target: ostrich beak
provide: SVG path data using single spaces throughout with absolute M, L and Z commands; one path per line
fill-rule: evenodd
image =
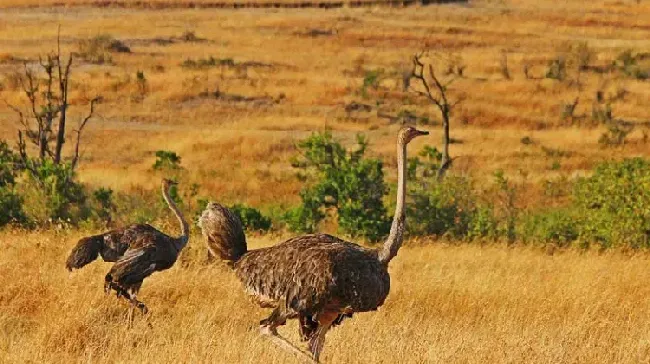
M 416 130 L 417 134 L 417 136 L 420 136 L 429 135 L 429 132 L 427 131 Z

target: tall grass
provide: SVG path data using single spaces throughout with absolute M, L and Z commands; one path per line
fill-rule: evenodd
M 589 363 L 636 363 L 650 360 L 650 344 L 647 339 L 650 317 L 648 256 L 644 254 L 630 256 L 614 252 L 602 254 L 569 250 L 550 256 L 540 250 L 523 247 L 484 246 L 439 244 L 422 246 L 410 241 L 391 264 L 392 288 L 385 305 L 377 312 L 358 314 L 329 333 L 323 357 L 326 363 L 468 363 L 574 362 Z M 82 233 L 25 232 L 8 230 L 0 233 L 0 274 L 3 278 L 3 288 L 0 292 L 0 363 L 42 362 L 147 363 L 207 362 L 251 363 L 255 362 L 288 363 L 297 361 L 257 334 L 258 321 L 270 314 L 249 301 L 231 271 L 224 267 L 205 264 L 203 242 L 195 234 L 178 264 L 168 271 L 156 273 L 145 281 L 139 297 L 149 305 L 151 313 L 146 321 L 138 316 L 132 329 L 126 327 L 126 303 L 102 292 L 103 276 L 111 265 L 97 261 L 79 271 L 68 273 L 64 267 L 65 255 Z M 281 331 L 297 342 L 297 324 L 291 320 Z M 275 243 L 274 237 L 252 238 L 253 249 Z

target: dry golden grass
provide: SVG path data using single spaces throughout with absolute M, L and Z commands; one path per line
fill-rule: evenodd
M 647 254 L 628 256 L 619 253 L 563 252 L 550 256 L 540 250 L 473 245 L 451 246 L 440 244 L 421 246 L 405 246 L 391 265 L 392 289 L 386 303 L 378 312 L 360 314 L 329 333 L 323 357 L 325 363 L 639 363 L 650 361 L 650 286 Z M 137 363 L 217 362 L 221 363 L 294 362 L 293 358 L 258 336 L 256 323 L 269 313 L 248 301 L 231 271 L 219 266 L 208 266 L 203 263 L 204 250 L 200 236 L 194 236 L 179 263 L 168 271 L 157 273 L 145 281 L 140 296 L 151 308 L 151 329 L 139 315 L 132 330 L 127 329 L 125 321 L 126 304 L 102 292 L 103 277 L 109 264 L 97 262 L 69 275 L 63 264 L 68 250 L 81 234 L 26 233 L 19 231 L 0 232 L 0 274 L 3 278 L 3 288 L 0 292 L 0 363 L 48 362 Z M 292 321 L 281 331 L 296 341 L 296 324 Z M 253 239 L 253 248 L 275 243 L 274 238 Z
M 596 55 L 594 66 L 605 66 L 624 50 L 650 51 L 650 4 L 645 1 L 473 1 L 469 4 L 391 9 L 387 8 L 320 10 L 161 10 L 46 7 L 61 0 L 4 0 L 0 14 L 0 98 L 19 105 L 22 99 L 12 73 L 55 47 L 59 23 L 63 50 L 78 51 L 78 42 L 107 33 L 131 46 L 131 54 L 112 54 L 112 64 L 94 65 L 77 59 L 71 96 L 75 123 L 87 98 L 100 93 L 106 98 L 85 135 L 79 178 L 93 187 L 106 186 L 122 191 L 138 187 L 157 188 L 160 176 L 150 171 L 156 149 L 179 152 L 189 181 L 201 184 L 200 194 L 224 202 L 245 202 L 257 206 L 286 206 L 297 203 L 300 186 L 289 164 L 297 140 L 328 127 L 348 145 L 359 131 L 370 136 L 370 154 L 385 159 L 389 178 L 394 178 L 394 136 L 398 126 L 372 112 L 351 118 L 342 110 L 351 100 L 372 104 L 382 98 L 382 111 L 395 116 L 410 97 L 416 112 L 438 119 L 435 109 L 400 92 L 400 73 L 413 53 L 425 47 L 462 56 L 466 77 L 454 84 L 453 96 L 464 93 L 467 97 L 452 119 L 452 136 L 463 143 L 451 145 L 455 173 L 472 174 L 485 183 L 496 169 L 504 169 L 508 175 L 532 185 L 550 177 L 583 175 L 601 160 L 649 154 L 640 125 L 625 146 L 604 149 L 596 142 L 604 129 L 582 124 L 568 125 L 559 118 L 562 105 L 580 96 L 577 115 L 589 115 L 595 92 L 609 78 L 589 71 L 581 76 L 581 85 L 542 79 L 548 61 L 576 42 L 585 40 Z M 650 317 L 648 256 L 567 252 L 550 256 L 529 248 L 430 245 L 406 247 L 390 267 L 394 289 L 380 312 L 357 315 L 329 335 L 324 362 L 555 363 L 637 363 L 650 361 Z M 293 359 L 258 337 L 256 323 L 267 313 L 248 302 L 232 274 L 222 268 L 203 265 L 202 241 L 195 235 L 180 264 L 147 280 L 140 295 L 152 308 L 151 329 L 140 319 L 131 331 L 124 324 L 125 305 L 103 295 L 101 286 L 108 264 L 96 263 L 70 275 L 63 268 L 64 257 L 81 233 L 29 233 L 11 230 L 0 232 L 0 278 L 0 363 L 87 362 L 99 363 L 126 362 L 285 362 Z M 625 98 L 612 104 L 615 115 L 640 124 L 650 120 L 648 81 L 612 76 L 604 89 L 610 94 L 625 88 Z M 212 57 L 273 64 L 269 67 L 188 69 L 180 66 L 184 60 Z M 254 97 L 269 97 L 280 102 L 254 106 L 199 96 L 204 90 Z M 367 100 L 358 94 L 365 70 L 383 69 L 390 74 Z M 0 101 L 0 137 L 14 140 L 17 131 L 13 113 Z M 430 126 L 431 139 L 414 141 L 411 152 L 440 140 L 439 126 Z M 145 71 L 148 91 L 143 100 L 137 95 L 136 71 Z M 504 80 L 498 69 L 503 50 L 507 51 L 512 80 Z M 525 188 L 523 192 L 531 204 L 542 204 L 540 188 Z M 206 41 L 185 43 L 177 38 L 189 30 Z M 254 248 L 276 242 L 267 237 L 253 240 Z M 521 70 L 528 63 L 533 79 L 527 79 Z M 284 332 L 296 339 L 294 322 Z M 563 156 L 554 156 L 543 148 L 557 148 Z M 519 141 L 528 135 L 536 144 L 524 145 Z

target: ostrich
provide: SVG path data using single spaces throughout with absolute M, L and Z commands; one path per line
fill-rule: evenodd
M 215 256 L 227 261 L 229 256 L 240 256 L 247 252 L 247 246 L 246 239 L 242 224 L 238 216 L 227 208 L 215 202 L 210 202 L 205 211 L 210 214 L 210 222 L 209 229 L 202 229 L 206 243 L 208 252 L 208 259 L 212 260 Z M 200 226 L 202 220 L 198 220 Z M 206 235 L 209 231 L 210 235 Z
M 116 262 L 105 277 L 104 288 L 107 294 L 112 290 L 116 291 L 118 297 L 125 297 L 131 304 L 128 318 L 131 323 L 133 319 L 133 312 L 136 307 L 145 315 L 148 311 L 147 307 L 136 298 L 143 280 L 154 272 L 168 269 L 174 264 L 180 252 L 187 243 L 189 238 L 189 227 L 179 210 L 169 195 L 169 188 L 177 183 L 170 180 L 164 179 L 162 183 L 162 194 L 169 207 L 179 220 L 181 228 L 181 237 L 175 238 L 167 235 L 147 224 L 136 224 L 120 229 L 116 229 L 103 234 L 82 238 L 71 252 L 66 262 L 66 266 L 68 270 L 78 269 L 93 261 L 100 255 L 105 262 Z
M 405 126 L 399 131 L 397 143 L 398 180 L 396 209 L 388 238 L 380 249 L 368 249 L 327 234 L 312 234 L 295 237 L 272 247 L 247 251 L 245 243 L 236 247 L 224 244 L 220 234 L 223 228 L 222 210 L 213 210 L 212 204 L 201 214 L 200 225 L 209 244 L 223 244 L 219 256 L 230 262 L 248 294 L 252 296 L 261 307 L 274 309 L 269 317 L 260 322 L 260 333 L 267 336 L 276 344 L 296 354 L 317 362 L 324 345 L 326 334 L 331 327 L 340 324 L 344 318 L 351 317 L 353 313 L 373 311 L 383 304 L 389 292 L 390 280 L 387 268 L 391 259 L 395 257 L 402 243 L 405 226 L 406 163 L 406 146 L 414 138 L 429 133 Z M 298 318 L 302 341 L 307 341 L 311 356 L 294 346 L 278 334 L 276 328 L 285 324 L 287 319 Z

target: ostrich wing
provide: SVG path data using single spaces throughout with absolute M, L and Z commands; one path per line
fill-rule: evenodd
M 157 260 L 156 262 L 157 251 L 156 246 L 151 245 L 140 248 L 127 250 L 125 254 L 116 262 L 108 273 L 111 277 L 113 281 L 125 286 L 136 284 L 142 282 L 147 277 L 157 270 Z
M 105 261 L 116 262 L 128 249 L 141 246 L 143 239 L 154 239 L 158 236 L 163 234 L 156 229 L 148 224 L 134 224 L 124 228 L 112 230 L 103 234 L 104 248 L 101 252 L 102 257 Z

